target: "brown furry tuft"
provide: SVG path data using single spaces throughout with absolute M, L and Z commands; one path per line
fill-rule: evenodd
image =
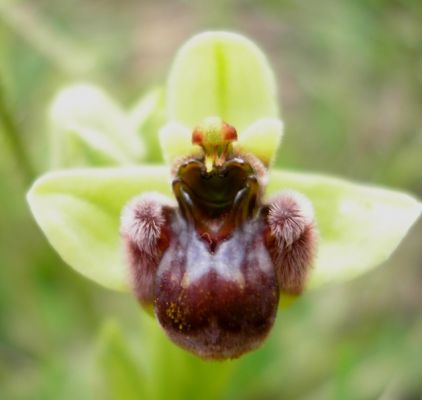
M 174 202 L 162 195 L 154 193 L 147 193 L 132 199 L 124 208 L 121 217 L 121 234 L 127 237 L 137 245 L 140 250 L 149 254 L 153 254 L 155 250 L 156 245 L 161 233 L 161 229 L 166 221 L 164 210 L 174 207 Z
M 304 196 L 296 192 L 288 190 L 280 193 L 269 202 L 267 221 L 272 233 L 279 244 L 289 246 L 295 241 L 298 240 L 304 231 L 306 226 L 313 222 L 313 209 L 309 200 Z
M 280 193 L 271 199 L 267 207 L 266 214 L 268 230 L 267 247 L 268 247 L 276 269 L 280 290 L 286 293 L 293 294 L 298 294 L 302 292 L 305 285 L 307 276 L 314 259 L 318 234 L 315 226 L 313 208 L 309 200 L 303 195 L 293 191 L 289 190 Z
M 152 306 L 154 298 L 154 285 L 155 275 L 159 261 L 157 255 L 153 256 L 140 250 L 136 243 L 130 240 L 127 235 L 123 237 L 129 268 L 131 288 L 137 298 L 143 306 Z
M 281 291 L 290 294 L 300 294 L 303 290 L 316 253 L 317 232 L 313 224 L 311 224 L 306 226 L 304 231 L 298 240 L 297 240 L 290 246 L 285 248 L 278 254 L 277 261 L 277 275 L 280 288 Z
M 129 266 L 132 288 L 139 301 L 144 305 L 152 305 L 155 274 L 162 255 L 169 242 L 170 232 L 168 225 L 169 218 L 175 203 L 160 194 L 149 193 L 133 198 L 124 208 L 121 217 L 121 233 L 125 247 L 125 251 Z

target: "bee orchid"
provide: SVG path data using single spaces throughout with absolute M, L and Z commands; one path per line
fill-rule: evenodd
M 206 32 L 191 39 L 179 50 L 166 87 L 164 105 L 155 97 L 147 97 L 133 114 L 124 112 L 99 89 L 85 86 L 68 89 L 53 102 L 52 113 L 55 131 L 52 149 L 57 169 L 42 176 L 34 183 L 28 194 L 29 207 L 44 234 L 66 263 L 85 276 L 108 288 L 132 292 L 145 308 L 152 310 L 170 339 L 183 348 L 203 358 L 222 359 L 237 357 L 260 346 L 272 327 L 280 304 L 310 288 L 350 279 L 371 269 L 388 258 L 420 215 L 421 204 L 410 195 L 387 189 L 353 183 L 337 178 L 317 174 L 285 171 L 271 167 L 283 134 L 283 124 L 279 117 L 275 79 L 266 57 L 254 43 L 240 35 L 226 32 Z M 166 164 L 143 164 L 144 160 L 159 141 Z M 164 116 L 165 122 L 159 130 L 160 116 Z

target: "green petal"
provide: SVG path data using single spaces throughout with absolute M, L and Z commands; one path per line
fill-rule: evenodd
M 164 90 L 161 88 L 155 88 L 143 96 L 132 108 L 129 113 L 129 118 L 131 123 L 135 128 L 139 135 L 145 142 L 147 149 L 145 156 L 144 161 L 151 162 L 162 161 L 160 144 L 159 142 L 158 131 L 166 121 L 165 116 L 165 101 Z
M 72 169 L 48 173 L 37 180 L 29 191 L 27 198 L 32 212 L 38 224 L 51 244 L 63 259 L 67 263 L 83 275 L 109 288 L 120 290 L 128 289 L 127 271 L 121 249 L 121 242 L 119 234 L 120 214 L 123 207 L 128 200 L 141 192 L 154 191 L 171 195 L 168 169 L 164 167 L 141 166 L 143 167 Z
M 185 157 L 190 155 L 199 154 L 201 150 L 198 146 L 192 145 L 192 131 L 185 126 L 176 122 L 170 122 L 160 129 L 159 138 L 164 159 L 167 163 L 171 163 L 181 157 Z
M 148 92 L 143 96 L 139 100 L 131 109 L 129 113 L 129 118 L 132 124 L 137 130 L 142 130 L 142 128 L 157 108 L 161 107 L 163 92 L 162 88 L 155 88 Z
M 180 50 L 172 67 L 168 83 L 167 99 L 169 118 L 180 122 L 191 128 L 208 116 L 218 116 L 241 131 L 258 119 L 269 117 L 277 117 L 278 111 L 275 80 L 271 69 L 265 56 L 255 44 L 242 35 L 226 32 L 207 32 L 198 35 L 189 40 Z
M 62 157 L 60 162 L 56 159 L 54 162 L 56 167 L 60 166 L 63 167 L 69 166 L 96 165 L 133 164 L 133 158 L 127 154 L 106 137 L 103 132 L 98 130 L 87 128 L 83 126 L 72 125 L 65 129 L 64 133 L 67 137 L 66 144 L 63 143 L 61 153 L 59 157 Z M 57 129 L 55 135 L 60 135 Z
M 239 141 L 234 143 L 235 149 L 245 153 L 252 153 L 256 156 L 267 166 L 271 164 L 275 157 L 282 138 L 283 130 L 283 123 L 279 119 L 269 118 L 261 119 L 255 122 L 239 135 Z
M 57 95 L 52 104 L 50 110 L 52 164 L 54 168 L 87 165 L 132 164 L 143 158 L 144 150 L 141 140 L 137 135 L 128 116 L 110 99 L 108 95 L 99 88 L 88 84 L 79 84 L 64 89 Z
M 315 286 L 325 283 L 347 280 L 365 272 L 386 260 L 397 247 L 421 212 L 421 203 L 409 195 L 399 192 L 371 186 L 361 185 L 330 177 L 318 175 L 280 171 L 272 171 L 267 191 L 268 195 L 273 194 L 282 189 L 290 188 L 305 194 L 313 203 L 315 209 L 317 222 L 320 233 L 320 240 L 317 259 L 311 278 L 311 286 Z

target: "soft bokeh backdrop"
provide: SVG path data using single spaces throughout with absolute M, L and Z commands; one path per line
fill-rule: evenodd
M 102 340 L 119 325 L 125 341 L 137 346 L 140 312 L 133 298 L 97 287 L 65 266 L 52 250 L 30 216 L 24 196 L 32 177 L 48 169 L 46 110 L 54 94 L 65 84 L 81 81 L 96 81 L 128 108 L 147 90 L 163 83 L 176 50 L 190 35 L 206 29 L 229 29 L 248 35 L 267 53 L 277 76 L 286 131 L 277 164 L 301 170 L 317 171 L 409 191 L 422 198 L 422 4 L 419 0 L 293 1 L 150 1 L 76 0 L 71 2 L 47 0 L 31 1 L 0 0 L 0 112 L 14 119 L 0 126 L 0 399 L 51 399 L 134 398 L 132 393 L 117 393 L 113 378 L 120 373 L 112 354 L 101 354 Z M 418 223 L 388 262 L 357 280 L 307 293 L 292 308 L 279 313 L 277 324 L 266 346 L 235 364 L 219 395 L 227 399 L 418 399 L 422 394 L 422 222 Z M 164 378 L 155 384 L 165 393 L 177 393 L 177 381 Z M 188 381 L 190 398 L 203 397 L 202 389 Z M 24 155 L 12 135 L 19 135 L 32 167 L 27 166 Z M 176 371 L 180 366 L 170 360 L 165 362 Z

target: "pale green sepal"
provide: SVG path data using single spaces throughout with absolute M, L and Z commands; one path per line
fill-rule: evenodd
M 179 51 L 170 72 L 167 91 L 168 116 L 170 120 L 178 121 L 192 128 L 206 117 L 213 115 L 217 115 L 240 131 L 244 129 L 256 120 L 262 118 L 278 116 L 278 108 L 275 79 L 266 57 L 253 42 L 241 35 L 228 32 L 206 32 L 195 36 L 186 43 Z
M 353 278 L 367 271 L 386 260 L 397 247 L 409 229 L 419 216 L 421 211 L 421 204 L 414 198 L 407 194 L 372 186 L 362 185 L 331 177 L 321 175 L 272 170 L 266 195 L 274 195 L 277 191 L 289 188 L 305 194 L 314 205 L 317 224 L 320 234 L 317 259 L 311 275 L 310 286 L 318 286 L 324 283 L 343 281 Z
M 160 129 L 159 136 L 160 143 L 164 159 L 167 163 L 171 163 L 179 158 L 200 154 L 201 151 L 199 146 L 192 145 L 192 130 L 181 124 L 176 122 L 169 122 Z
M 141 140 L 132 126 L 128 117 L 102 89 L 90 84 L 77 84 L 61 90 L 51 104 L 49 116 L 51 136 L 51 160 L 53 168 L 71 167 L 85 165 L 122 164 L 134 164 L 142 159 L 145 151 Z
M 273 118 L 264 118 L 256 121 L 245 130 L 239 134 L 239 140 L 233 144 L 235 151 L 246 153 L 251 153 L 258 157 L 267 167 L 271 164 L 275 157 L 283 135 L 283 124 L 281 120 Z
M 126 290 L 128 286 L 128 277 L 126 263 L 123 256 L 119 231 L 121 210 L 128 200 L 142 192 L 158 192 L 170 195 L 171 186 L 168 168 L 155 166 L 144 166 L 140 167 L 71 169 L 47 173 L 35 181 L 27 196 L 30 208 L 38 224 L 53 247 L 67 263 L 83 275 L 106 287 L 117 290 Z

